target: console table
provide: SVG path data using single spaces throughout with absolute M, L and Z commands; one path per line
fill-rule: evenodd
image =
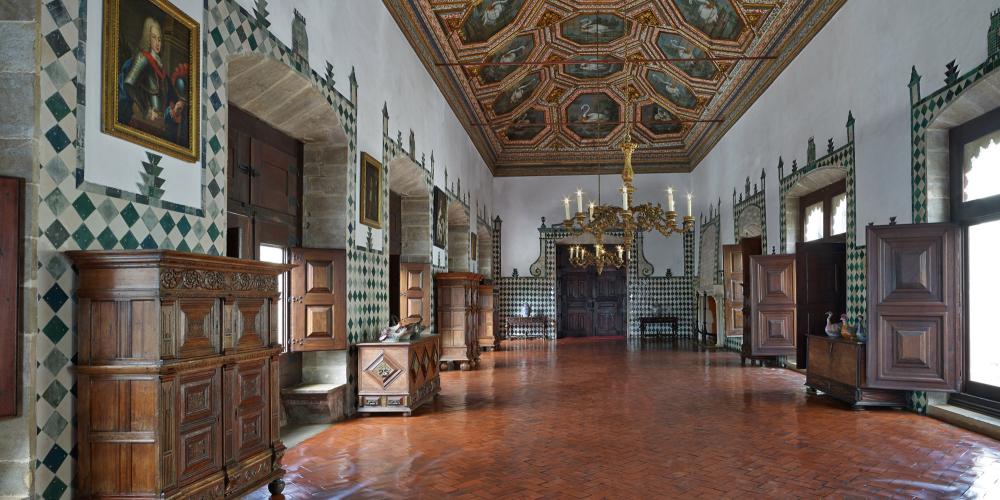
M 511 316 L 506 318 L 507 338 L 531 338 L 535 337 L 548 338 L 548 331 L 549 321 L 547 316 L 533 316 L 529 317 Z
M 654 316 L 650 317 L 640 317 L 640 336 L 646 336 L 646 326 L 652 324 L 665 324 L 671 326 L 672 334 L 675 338 L 679 336 L 678 332 L 679 324 L 678 318 L 675 316 Z

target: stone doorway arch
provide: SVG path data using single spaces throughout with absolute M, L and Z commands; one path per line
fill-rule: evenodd
M 407 156 L 400 156 L 388 162 L 389 190 L 401 197 L 401 229 L 400 233 L 401 243 L 400 261 L 408 263 L 432 263 L 432 220 L 433 216 L 432 191 L 428 173 Z
M 449 196 L 448 209 L 448 236 L 447 240 L 448 262 L 448 272 L 473 272 L 471 261 L 471 222 L 469 210 L 462 202 Z
M 352 170 L 350 166 L 350 141 L 337 114 L 314 83 L 284 63 L 265 55 L 246 54 L 231 57 L 226 64 L 228 101 L 303 143 L 304 160 L 303 177 L 303 245 L 309 247 L 342 249 L 347 247 L 349 213 L 348 198 Z

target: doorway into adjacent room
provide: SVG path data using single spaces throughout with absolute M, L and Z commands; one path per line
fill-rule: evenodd
M 558 338 L 571 337 L 626 336 L 626 270 L 607 267 L 599 275 L 594 267 L 579 268 L 572 265 L 569 260 L 569 245 L 556 245 L 556 264 L 557 298 L 559 321 Z

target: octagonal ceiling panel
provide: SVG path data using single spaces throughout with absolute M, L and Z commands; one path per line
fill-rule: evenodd
M 715 63 L 707 59 L 708 53 L 679 34 L 667 33 L 661 33 L 657 38 L 657 44 L 665 59 L 673 59 L 670 63 L 691 77 L 700 79 L 711 80 L 717 76 L 717 69 Z
M 564 38 L 581 45 L 593 45 L 606 44 L 624 37 L 628 30 L 629 24 L 625 19 L 618 15 L 605 13 L 588 13 L 575 16 L 561 24 L 561 33 Z
M 535 47 L 534 35 L 526 34 L 516 37 L 507 44 L 503 46 L 496 52 L 486 59 L 491 65 L 483 67 L 480 73 L 481 80 L 488 85 L 500 82 L 519 68 L 518 64 L 526 60 L 531 54 Z
M 581 139 L 585 140 L 592 139 L 602 139 L 608 137 L 614 129 L 618 128 L 621 115 L 621 106 L 617 101 L 605 92 L 578 94 L 566 108 L 565 119 L 569 129 Z
M 383 0 L 447 99 L 495 175 L 557 175 L 594 173 L 597 168 L 621 163 L 621 153 L 617 146 L 627 129 L 633 129 L 640 144 L 632 161 L 637 172 L 690 171 L 710 150 L 846 0 Z
M 622 61 L 612 56 L 596 55 L 583 55 L 574 59 L 582 62 L 579 64 L 569 64 L 564 66 L 565 73 L 578 78 L 586 79 L 603 78 L 623 70 L 624 66 Z
M 493 106 L 493 110 L 496 115 L 502 115 L 509 114 L 531 97 L 537 89 L 541 82 L 541 72 L 535 72 L 526 76 L 509 88 L 501 93 L 494 102 Z
M 673 0 L 687 23 L 696 28 L 709 37 L 714 39 L 731 40 L 736 40 L 745 27 L 739 14 L 730 0 Z
M 506 136 L 509 141 L 533 141 L 546 127 L 546 115 L 543 109 L 533 108 L 527 111 L 515 120 L 512 123 L 506 130 Z
M 479 5 L 472 8 L 462 24 L 461 31 L 461 37 L 464 43 L 478 43 L 485 42 L 512 23 L 524 5 L 526 0 L 483 0 Z

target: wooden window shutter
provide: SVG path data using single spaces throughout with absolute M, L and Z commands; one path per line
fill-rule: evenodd
M 783 254 L 781 255 L 755 255 L 750 257 L 751 294 L 750 292 L 751 352 L 753 356 L 788 356 L 796 354 L 796 299 L 795 254 Z
M 346 305 L 346 251 L 341 249 L 316 249 L 294 248 L 290 250 L 291 262 L 295 266 L 291 272 L 290 287 L 290 350 L 294 352 L 303 351 L 342 350 L 347 348 Z

